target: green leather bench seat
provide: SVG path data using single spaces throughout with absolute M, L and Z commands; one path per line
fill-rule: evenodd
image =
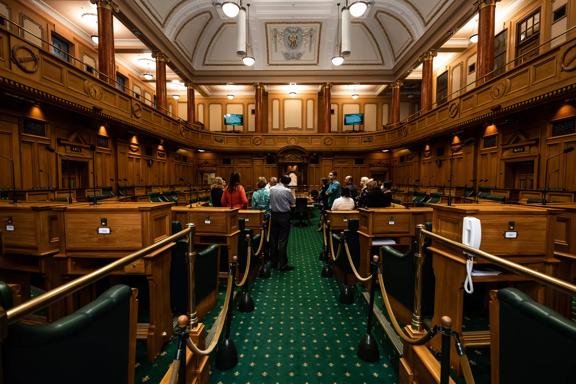
M 500 383 L 504 384 L 509 383 L 537 384 L 546 383 L 563 384 L 576 383 L 576 323 L 563 317 L 554 311 L 532 300 L 529 296 L 515 288 L 506 288 L 498 291 L 498 296 L 500 308 L 499 329 L 500 338 L 499 347 Z
M 92 302 L 69 315 L 51 323 L 42 325 L 29 325 L 18 323 L 10 326 L 3 350 L 4 360 L 4 382 L 14 384 L 48 383 L 77 384 L 126 383 L 128 379 L 129 359 L 129 327 L 131 288 L 125 285 L 116 285 L 107 290 Z

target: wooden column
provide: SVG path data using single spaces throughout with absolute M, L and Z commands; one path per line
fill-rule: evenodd
M 109 0 L 96 0 L 92 2 L 97 5 L 98 25 L 98 69 L 100 73 L 100 78 L 110 84 L 115 85 L 116 79 L 115 54 L 114 47 L 113 14 L 113 2 Z
M 496 0 L 478 0 L 479 8 L 478 37 L 477 52 L 477 79 L 479 80 L 493 70 L 494 66 L 494 49 L 495 27 L 495 16 Z
M 156 97 L 157 103 L 156 108 L 161 111 L 167 113 L 168 110 L 167 105 L 167 99 L 166 76 L 166 56 L 159 52 L 154 52 L 153 56 L 156 60 Z
M 264 133 L 264 112 L 263 95 L 264 89 L 262 84 L 258 83 L 254 84 L 255 92 L 255 133 Z M 251 111 L 248 112 L 251 113 Z
M 186 85 L 187 89 L 187 119 L 189 124 L 193 124 L 196 120 L 195 98 L 195 91 L 192 84 L 191 83 L 187 83 Z
M 331 84 L 327 82 L 324 86 L 323 110 L 324 116 L 323 120 L 322 133 L 330 133 L 331 131 Z
M 432 107 L 433 87 L 433 57 L 436 56 L 436 52 L 430 51 L 423 55 L 422 60 L 422 70 L 421 93 L 421 101 L 420 110 L 423 112 L 429 111 Z
M 392 96 L 391 105 L 390 124 L 396 124 L 400 122 L 400 88 L 403 82 L 399 81 L 395 81 L 392 85 Z

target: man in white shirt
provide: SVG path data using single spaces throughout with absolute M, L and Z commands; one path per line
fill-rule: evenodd
M 291 208 L 295 201 L 292 191 L 288 187 L 291 180 L 289 176 L 283 175 L 280 180 L 280 183 L 270 188 L 271 229 L 270 236 L 270 257 L 272 261 L 272 267 L 276 266 L 280 271 L 289 271 L 295 268 L 288 264 L 287 248 L 290 229 L 290 222 Z

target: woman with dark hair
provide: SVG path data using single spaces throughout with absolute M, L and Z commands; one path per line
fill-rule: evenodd
M 243 187 L 240 182 L 240 176 L 238 172 L 233 171 L 230 175 L 226 189 L 225 189 L 221 199 L 222 207 L 236 208 L 245 209 L 247 208 L 248 202 L 245 191 Z

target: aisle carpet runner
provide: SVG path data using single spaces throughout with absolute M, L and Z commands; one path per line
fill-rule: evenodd
M 321 233 L 316 231 L 316 225 L 307 227 L 293 227 L 289 238 L 289 258 L 296 270 L 285 272 L 274 270 L 271 279 L 256 279 L 250 290 L 257 309 L 251 313 L 242 313 L 235 311 L 232 329 L 232 336 L 238 350 L 239 362 L 233 369 L 223 372 L 212 367 L 210 383 L 214 384 L 321 383 L 397 383 L 397 377 L 390 363 L 381 352 L 380 361 L 373 363 L 366 363 L 356 356 L 357 346 L 366 330 L 366 314 L 359 298 L 351 306 L 338 303 L 338 286 L 333 279 L 320 278 L 321 263 L 318 258 L 322 245 Z M 212 324 L 214 313 L 206 322 Z

